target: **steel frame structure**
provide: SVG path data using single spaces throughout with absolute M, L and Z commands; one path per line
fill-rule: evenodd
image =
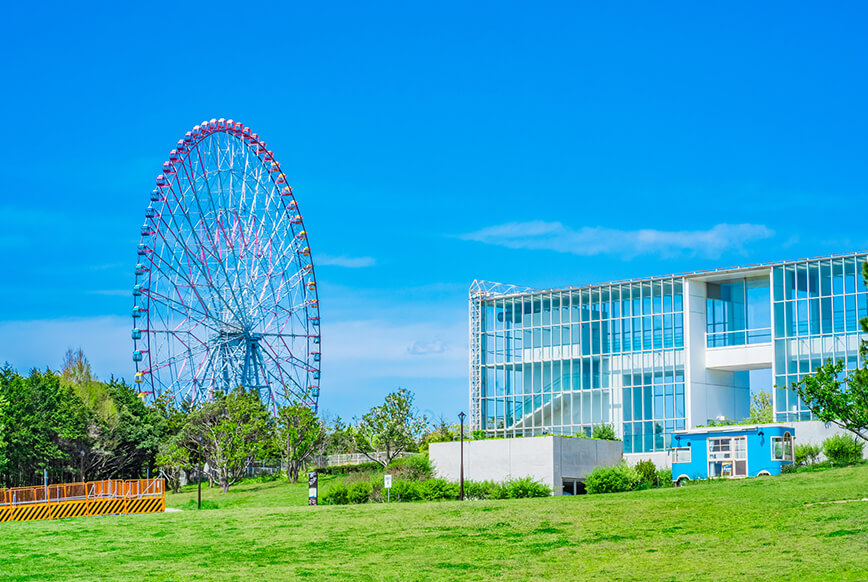
M 132 334 L 137 381 L 145 398 L 154 399 L 167 394 L 173 399 L 196 404 L 240 386 L 256 391 L 273 412 L 286 401 L 302 402 L 316 410 L 319 395 L 320 347 L 318 292 L 308 240 L 296 199 L 278 162 L 258 135 L 235 121 L 221 118 L 203 122 L 186 133 L 169 155 L 156 182 L 141 231 L 135 278 Z
M 481 363 L 482 303 L 483 299 L 490 296 L 529 293 L 537 291 L 533 288 L 474 279 L 469 289 L 469 375 L 470 383 L 469 406 L 469 431 L 473 431 L 483 428 L 480 405 L 481 399 Z

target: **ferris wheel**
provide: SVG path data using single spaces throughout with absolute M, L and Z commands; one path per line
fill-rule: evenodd
M 316 411 L 319 394 L 320 362 L 320 322 L 316 280 L 306 231 L 294 194 L 278 161 L 257 134 L 236 121 L 220 118 L 192 127 L 170 152 L 153 189 L 142 226 L 135 275 L 132 337 L 134 344 L 135 380 L 145 398 L 154 399 L 167 394 L 178 402 L 200 403 L 240 386 L 256 390 L 272 412 L 286 402 L 303 402 Z

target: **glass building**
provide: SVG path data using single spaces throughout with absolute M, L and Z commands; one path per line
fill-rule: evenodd
M 845 360 L 848 369 L 860 365 L 858 348 L 861 335 L 858 320 L 868 316 L 868 294 L 860 273 L 868 252 L 848 254 L 543 291 L 475 280 L 470 290 L 470 403 L 472 428 L 484 430 L 489 436 L 528 436 L 538 434 L 590 434 L 594 425 L 612 424 L 624 443 L 624 453 L 646 453 L 669 450 L 672 431 L 706 425 L 712 420 L 739 420 L 748 416 L 752 390 L 772 391 L 776 423 L 811 420 L 811 414 L 788 385 L 829 358 Z

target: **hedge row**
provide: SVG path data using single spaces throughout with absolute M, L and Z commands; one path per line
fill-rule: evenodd
M 347 484 L 342 481 L 334 483 L 323 493 L 320 500 L 322 504 L 340 505 L 358 503 L 390 501 L 397 502 L 455 500 L 459 498 L 459 484 L 435 478 L 420 481 L 409 479 L 393 479 L 391 491 L 387 492 L 383 487 L 383 479 L 375 479 Z M 545 497 L 551 495 L 551 489 L 546 485 L 527 477 L 508 481 L 504 483 L 465 481 L 465 499 L 508 499 L 538 497 Z

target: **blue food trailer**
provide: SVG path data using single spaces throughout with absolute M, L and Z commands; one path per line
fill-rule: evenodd
M 732 478 L 779 474 L 784 465 L 793 464 L 795 431 L 793 426 L 774 424 L 761 425 L 724 426 L 692 429 L 674 432 L 672 440 L 672 475 L 675 482 L 687 480 L 725 477 Z

